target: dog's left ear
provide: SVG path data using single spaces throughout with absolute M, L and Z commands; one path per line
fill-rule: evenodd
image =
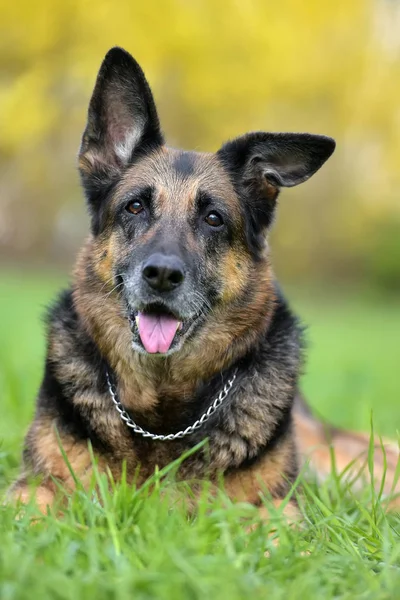
M 218 151 L 217 155 L 229 172 L 237 190 L 258 213 L 257 217 L 261 226 L 268 226 L 272 218 L 275 201 L 280 187 L 291 187 L 299 184 L 310 178 L 332 154 L 335 148 L 335 142 L 332 138 L 320 135 L 289 133 L 275 133 L 255 132 L 240 137 L 227 143 Z
M 100 201 L 111 184 L 120 177 L 124 169 L 137 157 L 163 144 L 163 138 L 152 93 L 141 68 L 129 53 L 116 46 L 108 52 L 101 66 L 89 106 L 87 124 L 83 136 L 79 156 L 79 169 L 92 214 L 100 208 Z

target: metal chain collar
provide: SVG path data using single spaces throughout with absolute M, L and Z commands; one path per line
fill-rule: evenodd
M 106 374 L 108 387 L 110 395 L 122 421 L 131 429 L 145 438 L 149 438 L 153 440 L 164 441 L 172 441 L 192 434 L 203 426 L 218 409 L 227 397 L 235 381 L 237 374 L 236 370 L 231 377 L 205 413 L 191 425 L 185 429 L 173 434 L 163 435 L 154 434 L 145 430 L 134 422 L 123 406 L 118 397 L 118 393 L 113 383 L 107 369 Z

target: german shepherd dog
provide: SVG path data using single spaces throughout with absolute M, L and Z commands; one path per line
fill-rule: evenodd
M 330 444 L 335 448 L 339 469 L 355 458 L 362 467 L 369 438 L 328 428 L 315 419 L 299 396 L 298 383 L 302 362 L 302 330 L 279 289 L 271 267 L 267 239 L 281 188 L 301 184 L 313 175 L 333 153 L 336 144 L 330 137 L 308 134 L 254 132 L 228 142 L 215 154 L 184 151 L 166 147 L 152 94 L 140 66 L 126 51 L 113 47 L 103 60 L 88 110 L 88 119 L 79 154 L 79 170 L 91 217 L 91 232 L 77 260 L 72 287 L 63 293 L 49 313 L 47 357 L 35 417 L 26 438 L 22 473 L 10 490 L 12 498 L 25 502 L 30 495 L 29 479 L 41 478 L 35 492 L 37 504 L 43 511 L 55 501 L 58 480 L 67 491 L 74 488 L 74 478 L 63 456 L 64 451 L 72 470 L 85 486 L 92 477 L 91 445 L 100 470 L 107 470 L 118 480 L 125 462 L 128 475 L 139 484 L 206 438 L 209 443 L 181 463 L 180 479 L 217 481 L 222 476 L 228 497 L 261 506 L 261 489 L 265 489 L 278 506 L 291 487 L 307 454 L 320 476 L 330 471 Z M 390 489 L 397 460 L 397 452 L 388 448 L 386 488 Z M 384 472 L 384 459 L 378 446 L 375 457 L 378 469 Z M 287 510 L 296 511 L 294 499 Z

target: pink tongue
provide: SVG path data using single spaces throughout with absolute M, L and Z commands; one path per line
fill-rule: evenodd
M 141 340 L 147 352 L 152 353 L 165 353 L 169 350 L 178 327 L 179 321 L 171 316 L 163 315 L 152 315 L 138 312 L 138 329 Z

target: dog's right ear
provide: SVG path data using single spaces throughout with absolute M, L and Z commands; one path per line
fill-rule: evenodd
M 99 199 L 120 176 L 124 169 L 137 157 L 163 144 L 163 138 L 152 93 L 141 68 L 131 55 L 121 48 L 115 47 L 108 52 L 101 66 L 89 106 L 87 126 L 84 132 L 79 155 L 79 168 L 83 185 L 91 208 L 95 209 Z

